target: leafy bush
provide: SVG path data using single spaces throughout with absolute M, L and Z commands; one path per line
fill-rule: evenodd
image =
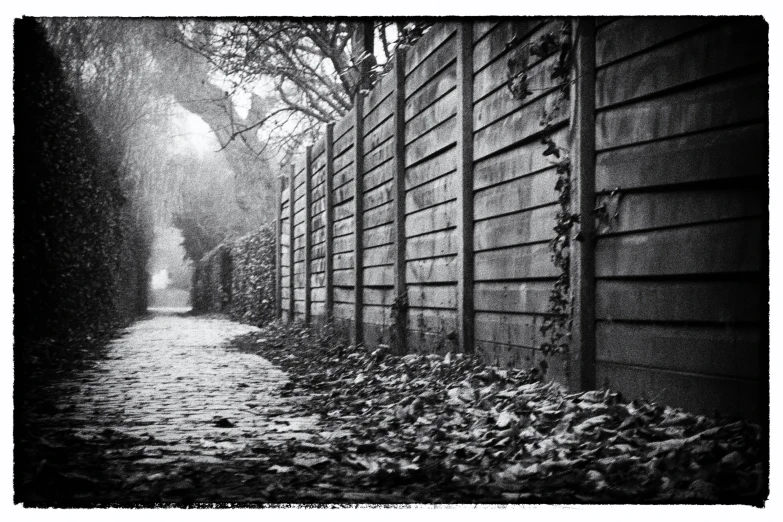
M 63 75 L 61 63 L 46 41 L 43 29 L 34 19 L 24 18 L 15 22 L 14 191 L 14 278 L 15 312 L 14 333 L 16 342 L 83 338 L 106 334 L 145 310 L 147 284 L 146 263 L 151 244 L 151 229 L 144 210 L 128 199 L 122 178 L 122 158 L 111 154 L 111 144 L 104 143 L 80 108 Z
M 211 313 L 220 312 L 227 313 L 234 319 L 247 324 L 263 325 L 275 319 L 276 304 L 275 291 L 275 239 L 273 229 L 267 226 L 255 233 L 220 245 L 206 254 L 196 266 L 194 273 L 192 292 L 193 312 L 198 313 Z

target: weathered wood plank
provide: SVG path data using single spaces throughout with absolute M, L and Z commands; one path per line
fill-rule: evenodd
M 496 90 L 476 103 L 473 114 L 473 124 L 476 131 L 481 129 L 517 110 L 521 107 L 529 105 L 561 85 L 562 80 L 558 78 L 552 79 L 551 75 L 558 62 L 559 56 L 554 55 L 532 67 L 528 73 L 528 87 L 532 93 L 523 100 L 515 99 L 506 88 Z
M 391 179 L 383 185 L 378 186 L 366 191 L 364 194 L 364 205 L 365 211 L 367 211 L 392 200 L 393 196 L 393 191 L 394 187 Z
M 338 254 L 344 252 L 349 252 L 353 250 L 353 239 L 351 235 L 333 239 L 333 253 Z
M 406 76 L 410 76 L 411 72 L 442 47 L 448 39 L 450 39 L 456 31 L 456 24 L 452 23 L 438 23 L 433 26 L 426 35 L 419 40 L 416 45 L 409 49 L 406 54 L 405 69 Z
M 474 290 L 476 311 L 521 312 L 532 313 L 546 313 L 548 309 L 548 298 L 554 284 L 547 282 L 536 281 L 532 282 L 506 283 L 476 282 Z
M 457 90 L 452 90 L 447 94 L 439 99 L 408 121 L 405 126 L 405 143 L 409 144 L 430 130 L 446 120 L 456 114 L 457 108 Z
M 666 321 L 684 322 L 693 321 L 723 323 L 762 321 L 761 298 L 762 286 L 756 282 L 732 281 L 636 281 L 599 279 L 596 283 L 596 318 L 608 320 Z
M 599 71 L 596 76 L 596 104 L 599 108 L 627 101 L 674 87 L 684 85 L 753 64 L 767 63 L 767 26 L 761 18 L 739 18 L 723 22 L 707 30 L 670 43 L 647 53 L 636 56 Z
M 456 64 L 452 64 L 440 72 L 423 88 L 419 90 L 406 101 L 405 108 L 405 120 L 408 121 L 436 101 L 455 88 L 456 84 Z
M 394 283 L 394 271 L 392 267 L 386 266 L 378 266 L 374 267 L 368 267 L 363 270 L 363 280 L 365 286 L 392 286 Z
M 537 344 L 540 336 L 539 330 L 543 317 L 539 315 L 478 312 L 475 317 L 475 339 L 496 343 L 534 348 Z
M 473 37 L 474 43 L 477 42 L 483 38 L 492 30 L 497 26 L 499 22 L 499 18 L 493 18 L 495 19 L 480 20 L 474 21 L 473 32 Z
M 405 223 L 405 229 L 406 237 L 410 237 L 421 234 L 446 229 L 457 225 L 455 209 L 456 205 L 455 201 L 450 201 L 441 205 L 423 210 L 406 216 Z
M 335 302 L 348 303 L 353 303 L 355 299 L 355 290 L 352 288 L 335 288 L 334 293 Z
M 445 285 L 407 285 L 407 289 L 409 306 L 416 308 L 439 309 L 456 309 L 457 299 L 457 288 L 455 284 L 449 284 Z
M 324 302 L 325 296 L 325 289 L 320 286 L 313 286 L 312 284 L 313 276 L 318 275 L 322 276 L 322 274 L 311 274 L 311 295 L 310 299 L 311 303 L 314 302 Z
M 376 227 L 383 224 L 393 222 L 394 216 L 393 202 L 387 202 L 366 212 L 364 215 L 363 229 Z
M 364 139 L 364 150 L 366 154 L 377 148 L 387 141 L 392 138 L 393 134 L 394 121 L 390 114 L 378 127 L 367 135 Z
M 529 347 L 516 346 L 491 342 L 490 341 L 476 340 L 476 353 L 481 359 L 484 364 L 501 368 L 531 368 L 534 366 L 533 359 L 533 349 Z
M 409 97 L 425 85 L 441 71 L 450 65 L 456 58 L 455 46 L 453 45 L 454 37 L 450 36 L 448 40 L 441 46 L 429 57 L 425 60 L 421 66 L 412 71 L 406 79 L 405 87 L 406 93 Z
M 334 211 L 333 221 L 336 221 L 350 217 L 353 215 L 353 207 L 350 200 L 346 202 L 338 205 L 336 203 L 333 207 Z
M 639 52 L 704 26 L 716 19 L 708 17 L 696 17 L 679 16 L 675 17 L 628 17 L 620 19 L 604 29 L 597 32 L 596 43 L 596 66 L 601 67 L 609 63 Z
M 766 176 L 768 169 L 768 133 L 764 123 L 735 128 L 712 131 L 668 140 L 631 146 L 598 154 L 596 160 L 596 191 L 612 191 L 616 186 L 625 189 L 644 188 L 706 180 L 714 180 L 750 176 Z
M 443 150 L 444 148 L 452 146 L 456 141 L 456 118 L 455 116 L 448 119 L 421 136 L 415 141 L 406 146 L 405 153 L 405 161 L 406 167 L 412 166 L 416 163 Z
M 346 154 L 353 154 L 354 136 L 353 129 L 344 135 L 340 138 L 335 141 L 334 148 L 334 152 L 335 160 Z
M 376 287 L 371 287 L 369 288 L 364 288 L 364 303 L 367 305 L 378 305 L 379 307 L 390 306 L 394 300 L 394 291 L 393 287 L 386 287 L 382 288 Z
M 457 322 L 456 321 L 456 311 L 447 309 L 438 309 L 418 308 L 410 307 L 407 320 L 407 327 L 411 332 L 420 333 L 427 332 L 436 333 L 444 337 L 449 334 L 456 333 Z
M 767 90 L 766 75 L 755 73 L 707 85 L 599 112 L 596 119 L 596 146 L 598 150 L 705 130 L 716 127 L 757 121 L 767 117 Z
M 546 113 L 552 113 L 554 108 L 557 104 L 559 94 L 555 92 L 538 99 L 532 103 L 523 107 L 489 126 L 482 129 L 474 134 L 474 148 L 476 161 L 521 141 L 542 134 L 546 129 L 540 125 L 541 117 Z M 559 110 L 551 122 L 553 126 L 565 121 L 568 117 L 568 110 Z
M 457 260 L 456 256 L 410 261 L 406 262 L 406 279 L 409 284 L 425 283 L 446 282 L 456 281 L 457 275 Z
M 474 197 L 474 213 L 476 221 L 503 214 L 550 204 L 557 201 L 557 193 L 554 188 L 558 178 L 554 167 L 535 174 L 516 179 L 504 184 L 496 185 L 476 193 Z
M 508 43 L 512 41 L 516 36 L 519 40 L 526 40 L 530 38 L 531 34 L 545 22 L 545 19 L 531 17 L 527 18 L 499 23 L 487 36 L 475 45 L 473 52 L 473 63 L 474 71 L 478 72 L 488 64 L 506 51 Z
M 349 131 L 353 129 L 354 121 L 354 116 L 355 108 L 352 108 L 343 118 L 335 124 L 333 137 L 335 141 L 344 137 Z M 335 156 L 337 155 L 337 151 L 335 149 Z
M 760 270 L 762 262 L 763 224 L 759 219 L 714 223 L 628 234 L 601 238 L 596 244 L 596 276 L 603 277 L 639 276 L 752 272 Z
M 335 179 L 333 183 L 333 188 L 336 189 L 353 179 L 354 175 L 354 168 L 352 168 L 354 161 L 354 157 L 355 155 L 352 148 L 347 153 L 342 155 L 334 160 L 334 173 Z
M 386 98 L 370 113 L 366 115 L 364 125 L 365 137 L 371 134 L 378 126 L 392 115 L 394 103 L 393 90 L 388 93 Z
M 369 117 L 379 110 L 378 107 L 385 104 L 394 91 L 394 62 L 392 61 L 389 65 L 391 69 L 380 77 L 370 93 L 363 99 L 363 113 L 365 117 L 365 129 L 368 129 L 367 122 Z
M 350 269 L 354 268 L 354 256 L 353 252 L 343 252 L 345 253 L 333 254 L 333 268 L 336 270 Z
M 484 281 L 535 278 L 555 278 L 559 275 L 559 271 L 551 260 L 549 244 L 544 243 L 513 247 L 505 249 L 480 252 L 475 254 L 475 273 L 474 280 L 479 281 Z
M 608 211 L 611 216 L 617 215 L 602 232 L 614 234 L 678 225 L 695 224 L 731 219 L 763 216 L 766 210 L 767 202 L 761 186 L 724 187 L 711 189 L 697 189 L 685 188 L 675 191 L 632 193 L 622 195 L 616 204 L 613 199 L 608 199 Z
M 335 302 L 337 302 L 337 291 L 338 287 L 353 287 L 354 283 L 354 269 L 334 269 L 333 274 L 335 289 L 334 287 L 335 297 Z
M 333 205 L 339 205 L 353 199 L 355 188 L 353 183 L 346 183 L 339 188 L 333 191 Z
M 354 221 L 353 216 L 347 218 L 335 221 L 333 225 L 333 238 L 353 234 L 354 228 Z
M 405 248 L 406 254 L 406 259 L 411 260 L 445 256 L 457 254 L 458 242 L 454 228 L 449 230 L 440 231 L 429 234 L 421 235 L 407 239 Z
M 427 331 L 407 330 L 406 337 L 406 343 L 412 353 L 430 354 L 435 353 L 443 355 L 449 352 L 459 353 L 459 347 L 456 341 L 456 330 L 447 331 Z
M 452 172 L 434 180 L 421 185 L 406 192 L 406 212 L 412 213 L 428 207 L 435 206 L 456 198 L 459 188 L 459 180 L 457 179 L 456 172 Z
M 383 246 L 373 247 L 364 249 L 363 260 L 363 266 L 374 266 L 393 265 L 394 245 L 385 245 Z
M 694 326 L 616 323 L 600 321 L 597 326 L 597 360 L 607 362 L 705 374 L 757 379 L 761 377 L 761 335 L 757 328 L 734 326 Z
M 696 413 L 709 415 L 717 411 L 729 415 L 738 415 L 746 419 L 758 421 L 761 414 L 761 384 L 757 381 L 705 376 L 644 368 L 624 366 L 604 362 L 597 364 L 597 381 L 604 383 L 613 390 L 621 391 L 629 400 L 639 397 L 675 407 L 680 407 Z
M 335 302 L 334 307 L 334 316 L 341 319 L 345 320 L 346 326 L 350 325 L 350 320 L 353 315 L 353 303 L 339 303 Z
M 391 312 L 389 307 L 383 306 L 369 305 L 365 304 L 363 313 L 364 319 L 364 324 L 369 325 L 384 326 L 388 327 L 392 324 L 391 317 Z M 365 338 L 368 338 L 368 332 L 365 332 Z M 382 336 L 387 338 L 388 334 L 385 335 L 381 334 Z M 375 333 L 378 335 L 379 331 Z
M 366 228 L 363 232 L 363 242 L 366 247 L 380 246 L 381 245 L 390 244 L 394 242 L 394 224 L 392 223 L 383 225 L 367 230 Z
M 392 158 L 394 155 L 394 140 L 390 140 L 385 142 L 379 147 L 364 156 L 364 164 L 365 172 L 369 173 Z
M 364 175 L 364 186 L 366 193 L 390 180 L 392 180 L 394 172 L 394 167 L 392 161 L 387 161 Z
M 452 148 L 439 155 L 438 155 L 405 170 L 405 190 L 411 190 L 440 176 L 456 170 L 456 148 Z
M 475 222 L 473 234 L 473 249 L 478 251 L 550 240 L 555 237 L 554 228 L 557 217 L 558 204 L 547 206 L 486 220 Z

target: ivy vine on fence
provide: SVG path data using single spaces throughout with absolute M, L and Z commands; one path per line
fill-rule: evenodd
M 545 108 L 540 121 L 542 128 L 542 144 L 546 146 L 543 155 L 550 159 L 555 167 L 557 178 L 554 189 L 558 194 L 558 209 L 554 226 L 555 236 L 549 243 L 552 261 L 558 270 L 558 276 L 549 296 L 547 315 L 540 328 L 545 340 L 539 347 L 543 354 L 567 353 L 570 341 L 572 317 L 570 287 L 570 248 L 574 226 L 579 223 L 579 216 L 571 212 L 571 163 L 568 149 L 558 146 L 550 136 L 554 123 L 569 100 L 572 64 L 572 42 L 571 25 L 568 20 L 563 20 L 558 27 L 543 34 L 535 40 L 519 46 L 523 35 L 515 35 L 506 45 L 508 49 L 516 47 L 508 61 L 508 75 L 507 86 L 513 97 L 521 101 L 534 94 L 535 89 L 530 86 L 530 58 L 541 60 L 556 54 L 558 58 L 548 72 L 549 78 L 557 83 L 544 90 L 558 93 L 550 107 Z M 572 239 L 581 240 L 577 233 Z

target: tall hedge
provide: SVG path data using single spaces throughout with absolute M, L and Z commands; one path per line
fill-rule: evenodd
M 14 21 L 14 218 L 14 333 L 16 341 L 83 337 L 104 334 L 127 322 L 146 309 L 147 276 L 145 267 L 151 244 L 151 229 L 144 218 L 145 213 L 126 197 L 121 184 L 121 158 L 110 157 L 101 151 L 109 150 L 79 108 L 76 99 L 66 83 L 59 60 L 47 43 L 43 28 L 31 17 Z
M 197 313 L 221 312 L 229 314 L 235 320 L 249 324 L 262 325 L 272 321 L 275 317 L 276 304 L 275 295 L 275 239 L 272 227 L 264 227 L 256 233 L 222 244 L 205 255 L 197 265 L 194 274 L 192 293 L 193 310 Z

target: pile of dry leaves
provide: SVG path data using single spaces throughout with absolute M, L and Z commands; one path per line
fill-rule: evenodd
M 273 471 L 309 478 L 311 483 L 324 489 L 360 488 L 368 501 L 382 499 L 383 492 L 394 491 L 395 500 L 469 502 L 691 502 L 761 504 L 767 495 L 766 462 L 760 426 L 741 420 L 700 417 L 670 407 L 641 401 L 624 402 L 618 393 L 602 391 L 568 394 L 556 384 L 543 382 L 534 374 L 520 370 L 499 370 L 484 366 L 477 358 L 464 354 L 395 356 L 385 351 L 351 346 L 336 337 L 293 326 L 276 325 L 233 341 L 235 347 L 258 354 L 278 364 L 292 376 L 286 393 L 308 395 L 307 410 L 321 414 L 324 424 L 336 431 L 321 444 L 291 442 L 289 459 Z

